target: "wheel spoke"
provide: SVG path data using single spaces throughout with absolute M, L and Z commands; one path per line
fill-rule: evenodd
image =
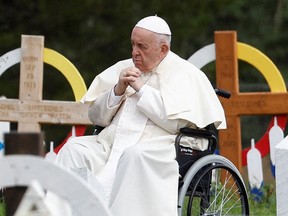
M 228 169 L 224 167 L 215 166 L 207 170 L 205 174 L 201 174 L 204 180 L 198 180 L 192 189 L 192 193 L 188 202 L 188 208 L 187 215 L 193 215 L 191 216 L 200 215 L 212 216 L 225 215 L 242 215 L 243 207 L 243 199 L 242 192 L 243 188 L 239 188 L 239 181 L 238 183 L 234 176 L 236 175 Z M 214 180 L 211 184 L 207 186 L 207 178 L 212 180 L 212 175 Z

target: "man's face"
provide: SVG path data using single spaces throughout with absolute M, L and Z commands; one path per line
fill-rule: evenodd
M 132 31 L 131 37 L 132 53 L 132 58 L 135 65 L 140 71 L 144 72 L 151 71 L 161 60 L 163 56 L 162 50 L 161 49 L 161 45 L 157 38 L 156 34 L 150 31 L 138 27 L 134 27 Z

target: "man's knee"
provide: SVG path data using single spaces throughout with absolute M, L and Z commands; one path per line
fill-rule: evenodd
M 83 142 L 82 137 L 72 137 L 70 138 L 69 138 L 62 148 L 64 149 L 73 151 L 74 150 L 79 150 L 77 149 L 82 148 L 84 147 L 84 143 Z
M 75 141 L 74 143 L 73 139 L 69 139 L 62 147 L 60 150 L 60 152 L 66 150 L 73 150 L 75 147 Z
M 77 140 L 73 138 L 71 138 L 65 143 L 59 151 L 57 155 L 58 160 L 62 159 L 60 158 L 65 158 L 67 161 L 69 157 L 70 158 L 81 157 L 83 150 L 83 146 L 79 145 L 79 143 L 75 141 Z

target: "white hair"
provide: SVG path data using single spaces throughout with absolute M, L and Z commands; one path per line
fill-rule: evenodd
M 171 35 L 164 34 L 160 34 L 156 33 L 155 34 L 159 43 L 164 43 L 168 45 L 170 49 L 171 43 L 171 37 L 172 39 Z

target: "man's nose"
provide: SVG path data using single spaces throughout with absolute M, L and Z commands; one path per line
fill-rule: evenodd
M 139 54 L 138 49 L 135 47 L 133 47 L 132 50 L 132 56 L 137 56 L 135 55 Z

